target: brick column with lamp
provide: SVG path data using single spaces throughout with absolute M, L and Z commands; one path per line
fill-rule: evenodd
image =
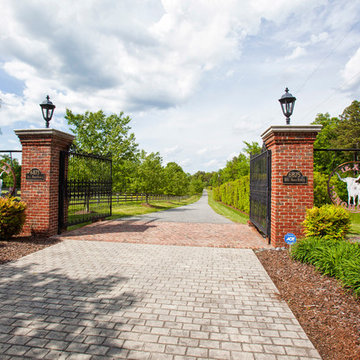
M 22 234 L 23 236 L 36 235 L 50 236 L 57 234 L 58 230 L 59 194 L 59 174 L 60 152 L 63 150 L 68 151 L 75 137 L 73 135 L 54 129 L 44 128 L 46 129 L 37 129 L 15 130 L 15 134 L 19 137 L 22 147 L 21 191 L 21 200 L 27 202 L 26 219 Z
M 303 236 L 303 230 L 302 223 L 305 219 L 306 209 L 313 207 L 313 145 L 317 135 L 321 129 L 320 125 L 294 126 L 286 125 L 284 126 L 272 126 L 265 131 L 261 136 L 266 146 L 272 153 L 271 167 L 271 242 L 274 247 L 281 247 L 285 246 L 284 237 L 286 233 L 292 233 L 299 237 Z

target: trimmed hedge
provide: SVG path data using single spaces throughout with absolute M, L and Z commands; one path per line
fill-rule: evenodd
M 249 213 L 249 207 L 250 185 L 250 176 L 246 175 L 237 180 L 226 183 L 218 187 L 213 188 L 213 196 L 214 200 L 219 201 L 235 208 L 246 213 Z
M 7 239 L 14 235 L 19 234 L 25 222 L 25 217 L 26 203 L 19 201 L 14 198 L 0 197 L 0 238 Z

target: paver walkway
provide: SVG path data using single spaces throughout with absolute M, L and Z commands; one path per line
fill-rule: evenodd
M 0 359 L 136 359 L 159 360 L 231 359 L 235 360 L 250 359 L 254 360 L 265 359 L 285 360 L 320 359 L 319 355 L 284 301 L 279 298 L 276 288 L 252 250 L 238 247 L 265 247 L 265 241 L 254 231 L 244 225 L 232 224 L 207 209 L 201 212 L 206 207 L 206 196 L 200 202 L 189 207 L 123 220 L 102 222 L 62 235 L 62 242 L 14 262 L 0 266 Z
M 320 359 L 318 354 L 284 301 L 279 300 L 276 288 L 259 262 L 252 250 L 199 247 L 184 247 L 67 240 L 9 264 L 1 265 L 0 290 L 0 359 L 157 359 L 185 360 L 206 359 L 275 359 L 279 360 Z

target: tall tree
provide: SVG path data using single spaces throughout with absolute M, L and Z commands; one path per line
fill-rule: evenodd
M 328 149 L 336 147 L 334 144 L 338 134 L 338 130 L 340 119 L 336 117 L 332 117 L 327 113 L 323 114 L 319 113 L 313 123 L 311 124 L 322 125 L 322 131 L 318 134 L 314 144 L 314 149 Z M 329 173 L 333 170 L 336 165 L 341 163 L 343 154 L 334 152 L 320 151 L 314 151 L 314 170 L 324 173 Z
M 329 113 L 323 114 L 318 114 L 313 124 L 318 124 L 322 125 L 322 129 L 317 138 L 314 144 L 314 148 L 328 149 L 333 148 L 342 148 L 347 149 L 360 147 L 360 102 L 355 100 L 351 105 L 344 109 L 343 113 L 338 117 L 330 117 Z M 324 173 L 330 173 L 338 165 L 344 162 L 353 160 L 353 152 L 314 152 L 314 166 L 315 170 Z
M 244 141 L 242 142 L 245 144 L 245 148 L 243 150 L 248 156 L 249 157 L 251 155 L 260 154 L 262 150 L 260 146 L 257 142 L 252 141 L 251 143 Z
M 172 195 L 184 195 L 188 193 L 189 187 L 189 181 L 188 177 L 181 167 L 181 166 L 174 162 L 169 162 L 164 169 L 164 193 Z
M 334 138 L 333 144 L 339 147 L 346 148 L 358 148 L 360 145 L 360 102 L 355 100 L 354 100 L 351 105 L 345 108 L 343 112 L 340 116 L 340 120 L 337 131 L 337 136 L 335 140 Z
M 200 179 L 202 178 L 195 177 L 192 177 L 190 181 L 189 190 L 190 194 L 193 195 L 197 194 L 202 193 L 203 190 L 205 186 L 204 182 Z
M 127 171 L 132 168 L 127 161 L 136 161 L 136 155 L 138 151 L 138 146 L 135 141 L 135 135 L 129 132 L 131 128 L 129 124 L 131 120 L 130 116 L 125 116 L 121 111 L 119 115 L 113 114 L 107 117 L 102 110 L 94 113 L 90 112 L 85 112 L 85 114 L 74 114 L 71 110 L 67 109 L 65 118 L 68 122 L 72 131 L 76 135 L 75 146 L 81 151 L 93 153 L 101 155 L 111 155 L 113 162 L 113 182 L 115 191 L 124 191 L 128 181 L 128 175 Z
M 134 181 L 134 185 L 136 192 L 143 192 L 146 196 L 146 202 L 148 203 L 149 195 L 154 194 L 159 194 L 163 188 L 164 182 L 164 174 L 162 164 L 162 159 L 159 153 L 153 153 L 148 154 L 143 150 L 142 150 L 139 158 L 140 162 L 137 168 L 136 177 Z

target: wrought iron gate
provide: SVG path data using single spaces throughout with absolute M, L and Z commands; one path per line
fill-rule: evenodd
M 258 155 L 252 155 L 250 161 L 250 220 L 263 234 L 269 238 L 269 244 L 270 242 L 271 210 L 271 150 L 267 150 Z
M 73 152 L 61 151 L 60 156 L 59 189 L 59 233 L 68 226 L 104 218 L 112 214 L 112 162 L 111 158 L 97 155 Z

